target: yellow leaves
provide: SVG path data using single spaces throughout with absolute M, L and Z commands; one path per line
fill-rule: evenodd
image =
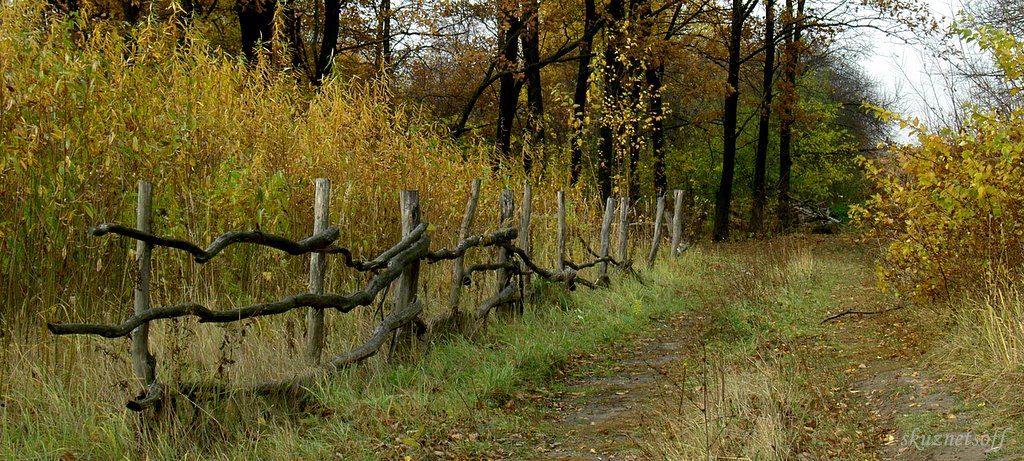
M 858 223 L 872 226 L 868 234 L 889 241 L 879 272 L 887 285 L 895 291 L 915 296 L 944 295 L 957 288 L 976 283 L 991 274 L 993 268 L 1019 267 L 1024 261 L 1024 185 L 1020 179 L 1024 156 L 1019 141 L 1024 130 L 1024 110 L 998 114 L 988 111 L 974 110 L 970 114 L 961 130 L 928 131 L 918 120 L 906 119 L 890 113 L 880 113 L 880 117 L 897 121 L 902 128 L 916 131 L 918 147 L 898 146 L 890 156 L 871 162 L 863 162 L 867 176 L 873 180 L 880 192 L 869 199 L 863 207 L 851 211 Z M 994 46 L 1010 46 L 1006 43 L 990 42 Z M 1013 57 L 1021 68 L 1024 60 Z

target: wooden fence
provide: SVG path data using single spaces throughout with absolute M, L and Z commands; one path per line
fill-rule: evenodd
M 136 240 L 137 272 L 134 289 L 134 315 L 117 325 L 48 322 L 48 328 L 54 335 L 85 334 L 114 338 L 132 335 L 131 357 L 134 373 L 144 385 L 143 393 L 127 403 L 127 408 L 138 412 L 159 402 L 167 393 L 157 378 L 157 361 L 149 349 L 148 322 L 160 319 L 194 316 L 201 323 L 227 323 L 260 316 L 276 315 L 307 306 L 306 359 L 311 369 L 290 379 L 258 386 L 259 391 L 270 392 L 286 387 L 292 389 L 307 385 L 312 379 L 362 361 L 376 354 L 389 338 L 397 338 L 401 329 L 422 324 L 423 301 L 416 296 L 421 262 L 433 263 L 453 259 L 451 288 L 448 303 L 452 316 L 467 315 L 459 310 L 462 289 L 476 272 L 496 271 L 497 289 L 469 314 L 477 322 L 485 326 L 489 313 L 500 306 L 514 306 L 513 312 L 521 313 L 531 275 L 572 288 L 579 285 L 595 288 L 609 284 L 608 265 L 630 269 L 627 243 L 629 228 L 629 199 L 619 198 L 619 242 L 617 258 L 610 256 L 610 229 L 615 216 L 616 200 L 607 199 L 601 231 L 600 249 L 589 262 L 577 264 L 567 260 L 566 241 L 565 193 L 557 192 L 558 267 L 545 270 L 530 258 L 532 190 L 525 185 L 518 228 L 514 226 L 515 198 L 513 190 L 504 190 L 500 197 L 500 227 L 494 233 L 474 235 L 470 233 L 476 215 L 480 192 L 480 179 L 474 180 L 455 247 L 431 251 L 427 222 L 421 217 L 418 192 L 404 189 L 400 195 L 402 240 L 369 261 L 356 259 L 351 252 L 335 243 L 341 231 L 329 224 L 330 182 L 326 179 L 315 180 L 313 235 L 298 241 L 258 231 L 228 232 L 218 237 L 204 249 L 189 241 L 155 235 L 152 231 L 152 184 L 139 181 L 135 228 L 106 222 L 89 230 L 94 237 L 115 234 Z M 153 308 L 150 303 L 151 250 L 157 246 L 189 252 L 197 264 L 206 264 L 228 247 L 240 243 L 262 245 L 293 255 L 311 255 L 308 292 L 289 296 L 277 301 L 218 311 L 194 302 Z M 358 307 L 370 305 L 393 284 L 392 307 L 361 345 L 334 357 L 323 359 L 325 310 L 347 313 Z M 339 254 L 345 267 L 373 274 L 363 289 L 347 294 L 323 293 L 326 256 Z M 675 205 L 671 228 L 671 256 L 682 253 L 682 191 L 675 191 Z M 647 260 L 648 266 L 654 262 L 662 236 L 665 197 L 658 198 L 653 240 Z M 469 249 L 497 247 L 496 262 L 464 266 L 463 257 Z M 579 271 L 596 266 L 598 276 L 594 282 L 582 277 Z

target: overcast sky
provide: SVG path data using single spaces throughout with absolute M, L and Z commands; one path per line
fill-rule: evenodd
M 950 107 L 948 88 L 942 76 L 941 62 L 927 50 L 920 47 L 910 46 L 897 39 L 887 37 L 878 32 L 872 41 L 877 44 L 872 55 L 865 58 L 863 65 L 868 74 L 876 80 L 885 94 L 895 98 L 897 102 L 895 109 L 909 116 L 916 116 L 929 125 L 934 124 L 932 115 L 937 111 L 949 111 Z M 926 0 L 934 17 L 941 18 L 940 23 L 947 28 L 951 19 L 962 7 L 961 0 Z

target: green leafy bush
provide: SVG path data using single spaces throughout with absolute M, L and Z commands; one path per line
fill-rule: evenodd
M 865 162 L 870 177 L 876 181 L 878 192 L 853 213 L 859 222 L 870 226 L 872 236 L 882 239 L 886 246 L 880 272 L 887 285 L 902 294 L 924 297 L 949 297 L 960 290 L 983 286 L 986 280 L 1018 277 L 1024 258 L 1024 172 L 1024 108 L 1001 112 L 969 106 L 963 125 L 960 129 L 930 130 L 918 121 L 879 111 L 883 116 L 911 130 L 918 144 L 898 147 L 878 160 Z M 981 28 L 973 31 L 961 31 L 962 37 L 989 52 L 1014 94 L 1020 88 L 1024 59 L 1024 47 L 1005 31 L 992 28 Z

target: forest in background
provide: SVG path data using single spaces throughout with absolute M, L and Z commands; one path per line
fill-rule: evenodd
M 100 23 L 126 33 L 158 23 L 183 45 L 199 41 L 208 50 L 294 77 L 309 95 L 328 78 L 347 84 L 376 82 L 388 88 L 388 106 L 416 106 L 439 133 L 457 145 L 486 146 L 485 158 L 495 171 L 517 171 L 536 181 L 564 178 L 571 184 L 582 184 L 602 199 L 614 195 L 652 197 L 671 189 L 686 189 L 698 212 L 714 216 L 714 239 L 727 239 L 734 218 L 750 233 L 761 233 L 769 215 L 772 229 L 789 226 L 791 202 L 839 205 L 855 203 L 864 194 L 855 160 L 859 154 L 873 154 L 890 132 L 863 104 L 888 105 L 856 63 L 872 44 L 858 41 L 852 30 L 865 27 L 893 32 L 934 28 L 921 5 L 895 2 L 833 3 L 758 1 L 710 2 L 632 0 L 561 2 L 535 0 L 375 2 L 245 0 L 168 2 L 128 0 L 124 1 L 52 1 L 49 11 L 72 16 L 84 44 Z
M 1015 384 L 1024 379 L 1021 279 L 1024 260 L 1023 113 L 1020 94 L 1024 65 L 1018 0 L 979 1 L 947 31 L 919 4 L 880 1 L 817 3 L 804 0 L 704 2 L 598 1 L 377 2 L 303 1 L 6 1 L 0 10 L 0 349 L 7 367 L 0 380 L 1 427 L 26 431 L 28 443 L 0 439 L 7 452 L 61 453 L 68 440 L 83 440 L 98 453 L 147 453 L 135 422 L 111 411 L 136 384 L 120 350 L 87 339 L 57 340 L 44 330 L 46 321 L 115 323 L 130 315 L 135 253 L 126 240 L 89 238 L 86 229 L 100 222 L 130 223 L 139 178 L 155 182 L 155 232 L 203 243 L 228 230 L 255 229 L 297 238 L 311 233 L 312 179 L 333 179 L 332 221 L 342 230 L 338 242 L 358 256 L 371 255 L 398 239 L 398 189 L 419 189 L 436 247 L 452 246 L 472 178 L 484 178 L 480 210 L 497 210 L 498 190 L 534 185 L 535 233 L 552 235 L 555 190 L 567 191 L 574 260 L 594 238 L 604 197 L 630 196 L 638 227 L 650 225 L 652 199 L 672 189 L 684 190 L 688 239 L 720 240 L 767 236 L 796 229 L 793 204 L 826 209 L 859 225 L 866 247 L 879 250 L 879 279 L 907 305 L 937 310 L 950 333 L 944 366 L 1013 419 L 1022 414 Z M 158 353 L 189 357 L 166 367 L 174 379 L 239 384 L 258 376 L 293 373 L 297 364 L 287 364 L 299 319 L 272 325 L 258 321 L 204 333 L 188 322 L 169 323 L 156 332 Z M 245 247 L 204 268 L 183 257 L 160 255 L 153 274 L 154 305 L 193 302 L 227 308 L 305 291 L 305 262 Z M 855 64 L 870 43 L 857 40 L 859 30 L 898 34 L 944 56 L 956 110 L 935 118 L 934 127 L 899 113 L 899 98 L 881 93 Z M 345 351 L 375 321 L 373 311 L 334 319 L 332 348 Z M 666 299 L 679 299 L 667 281 L 702 284 L 719 276 L 710 261 L 698 271 L 679 266 L 655 273 Z M 488 369 L 501 387 L 469 386 L 482 403 L 517 384 L 511 370 Z M 378 379 L 392 380 L 362 416 L 374 421 L 405 381 L 383 373 Z M 172 459 L 195 448 L 186 427 L 161 442 Z M 331 266 L 326 291 L 344 292 L 360 282 Z M 621 293 L 609 301 L 644 319 L 638 293 Z M 535 238 L 535 257 L 549 268 L 555 264 L 551 242 Z M 450 282 L 436 272 L 424 277 L 425 298 Z M 546 354 L 527 364 L 543 375 L 558 365 Z M 446 404 L 474 414 L 477 408 L 453 393 Z M 263 432 L 266 421 L 255 418 L 245 431 Z M 478 220 L 480 230 L 497 226 L 493 215 Z M 908 145 L 893 142 L 898 130 L 910 138 Z M 250 435 L 222 428 L 208 434 Z M 261 412 L 265 401 L 239 410 Z M 202 448 L 217 451 L 217 435 Z M 394 434 L 371 425 L 369 433 Z
M 455 227 L 471 178 L 488 176 L 483 200 L 495 200 L 499 188 L 534 182 L 540 195 L 567 188 L 581 204 L 579 216 L 594 216 L 606 196 L 628 196 L 641 205 L 671 189 L 684 189 L 690 235 L 725 239 L 733 226 L 753 235 L 792 224 L 791 202 L 833 207 L 841 213 L 866 195 L 859 155 L 873 155 L 889 130 L 864 104 L 885 105 L 852 61 L 858 50 L 839 38 L 849 27 L 920 27 L 927 18 L 909 5 L 876 5 L 877 14 L 854 17 L 855 4 L 807 5 L 802 2 L 586 2 L 582 5 L 547 2 L 349 2 L 253 1 L 155 2 L 133 1 L 12 2 L 0 12 L 0 130 L 0 193 L 9 204 L 0 211 L 0 251 L 6 324 L 40 315 L 95 309 L 97 287 L 125 287 L 124 268 L 102 262 L 129 259 L 127 246 L 86 240 L 82 230 L 100 221 L 130 222 L 131 196 L 138 178 L 155 181 L 161 231 L 202 241 L 227 229 L 260 228 L 286 235 L 306 233 L 307 190 L 314 177 L 330 177 L 342 191 L 331 215 L 342 216 L 343 242 L 359 253 L 382 247 L 395 235 L 387 223 L 398 216 L 386 203 L 401 188 L 421 189 L 432 224 Z M 256 298 L 294 264 L 274 261 L 269 275 L 216 283 L 227 298 Z M 156 268 L 169 285 L 191 273 L 186 262 Z M 101 302 L 123 307 L 123 296 Z
M 398 187 L 421 188 L 432 200 L 437 224 L 457 221 L 460 194 L 473 177 L 491 177 L 496 187 L 532 182 L 544 190 L 571 189 L 578 199 L 598 203 L 611 196 L 626 196 L 641 205 L 671 189 L 683 189 L 691 236 L 757 236 L 794 227 L 796 204 L 829 209 L 842 220 L 852 205 L 889 248 L 887 282 L 915 294 L 952 294 L 971 283 L 957 275 L 991 273 L 1013 266 L 1015 224 L 999 221 L 1013 216 L 1016 136 L 1002 131 L 1015 129 L 1020 66 L 1012 0 L 975 3 L 946 31 L 921 3 L 880 1 L 870 2 L 617 0 L 577 4 L 548 0 L 374 2 L 241 0 L 235 1 L 51 0 L 45 3 L 11 2 L 2 12 L 0 191 L 11 203 L 0 214 L 6 309 L 27 314 L 29 303 L 55 307 L 86 282 L 72 270 L 114 250 L 88 244 L 67 229 L 126 217 L 126 194 L 141 176 L 155 180 L 167 201 L 162 211 L 167 231 L 199 235 L 230 227 L 273 227 L 283 233 L 304 229 L 294 210 L 309 209 L 298 190 L 315 176 L 334 177 L 344 188 L 341 217 L 372 208 L 369 219 L 356 219 L 349 229 L 357 251 L 381 246 L 379 224 L 395 216 L 379 204 Z M 858 39 L 861 30 L 881 31 L 928 48 L 946 59 L 956 109 L 935 128 L 898 114 L 899 98 L 883 94 L 856 64 L 872 43 Z M 979 242 L 981 251 L 938 249 L 948 235 Z M 918 139 L 908 146 L 893 141 L 897 126 Z M 967 269 L 959 262 L 983 255 Z M 113 278 L 101 263 L 94 272 Z M 999 148 L 1001 158 L 980 154 Z

